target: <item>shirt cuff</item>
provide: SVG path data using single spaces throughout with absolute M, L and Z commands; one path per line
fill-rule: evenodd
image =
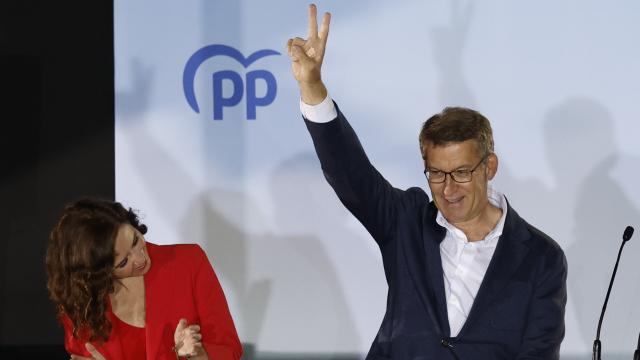
M 333 120 L 337 117 L 337 112 L 335 106 L 331 97 L 327 93 L 327 97 L 319 104 L 315 105 L 309 105 L 300 100 L 300 110 L 304 118 L 312 122 L 319 123 L 324 123 L 329 122 Z

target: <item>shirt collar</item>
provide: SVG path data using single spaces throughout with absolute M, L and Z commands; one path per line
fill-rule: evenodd
M 506 198 L 502 193 L 490 186 L 487 189 L 488 200 L 491 204 L 501 209 L 502 211 L 502 216 L 493 229 L 488 233 L 484 239 L 478 242 L 490 246 L 494 244 L 502 234 L 504 228 L 508 207 Z M 448 222 L 441 212 L 442 211 L 438 210 L 436 221 L 437 223 L 445 228 L 448 234 L 467 243 L 468 241 L 464 232 Z

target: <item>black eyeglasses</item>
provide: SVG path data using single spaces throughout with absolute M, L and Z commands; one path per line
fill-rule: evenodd
M 479 166 L 479 165 L 485 161 L 489 154 L 487 154 L 470 170 L 462 169 L 449 172 L 438 170 L 430 170 L 426 169 L 423 171 L 429 183 L 443 183 L 446 179 L 446 175 L 450 176 L 452 180 L 458 183 L 469 183 L 472 179 L 473 173 Z

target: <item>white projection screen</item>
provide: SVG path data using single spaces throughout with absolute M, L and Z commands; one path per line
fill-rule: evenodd
M 115 0 L 116 166 L 117 200 L 138 210 L 149 227 L 148 241 L 159 243 L 198 243 L 205 249 L 223 285 L 240 337 L 255 358 L 274 355 L 321 358 L 344 354 L 365 355 L 384 315 L 387 288 L 379 250 L 364 228 L 345 210 L 324 179 L 299 110 L 299 95 L 284 48 L 287 38 L 306 35 L 307 3 L 302 1 L 194 0 Z M 566 336 L 562 346 L 562 359 L 589 357 L 599 315 L 625 225 L 640 226 L 640 109 L 640 1 L 476 1 L 317 1 L 319 10 L 333 13 L 323 78 L 331 94 L 351 122 L 375 167 L 396 187 L 425 186 L 417 139 L 421 122 L 447 105 L 474 107 L 491 119 L 500 163 L 494 186 L 503 192 L 520 215 L 555 239 L 564 248 L 569 266 Z M 632 239 L 625 248 L 602 329 L 603 353 L 609 358 L 632 358 L 640 326 L 640 268 L 640 239 Z

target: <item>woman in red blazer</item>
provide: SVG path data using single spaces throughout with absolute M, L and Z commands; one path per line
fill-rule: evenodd
M 58 309 L 60 318 L 65 330 L 65 346 L 72 359 L 172 359 L 176 358 L 238 360 L 243 353 L 222 289 L 204 252 L 198 245 L 171 245 L 161 246 L 146 242 L 143 235 L 147 230 L 132 209 L 125 209 L 120 203 L 94 199 L 85 199 L 67 205 L 60 219 L 52 231 L 46 258 L 49 292 Z

